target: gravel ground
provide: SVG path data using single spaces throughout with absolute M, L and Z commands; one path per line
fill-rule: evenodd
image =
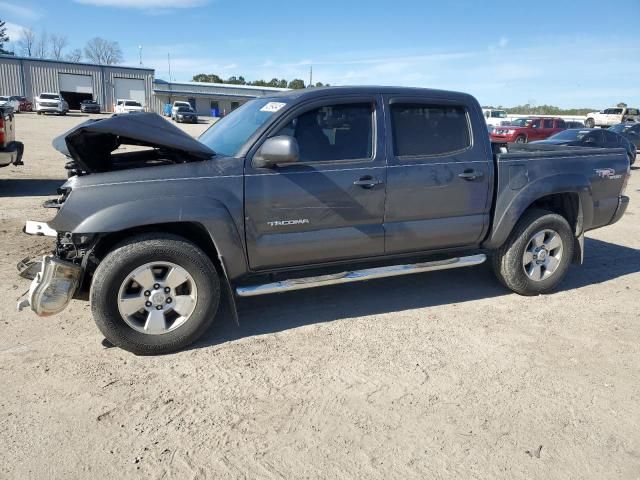
M 616 225 L 589 233 L 586 245 L 586 264 L 572 269 L 558 293 L 525 299 L 500 287 L 487 266 L 248 299 L 239 302 L 241 325 L 237 327 L 226 309 L 207 337 L 187 351 L 160 357 L 137 357 L 119 349 L 105 347 L 85 302 L 76 301 L 58 317 L 40 318 L 31 312 L 15 313 L 15 302 L 30 284 L 16 275 L 15 264 L 21 258 L 50 248 L 49 240 L 20 234 L 24 219 L 48 220 L 53 212 L 39 206 L 65 178 L 64 159 L 49 145 L 53 137 L 88 117 L 76 114 L 60 117 L 19 114 L 16 132 L 26 145 L 25 166 L 0 169 L 0 277 L 4 279 L 4 301 L 0 307 L 0 479 L 165 478 L 377 478 L 640 479 L 640 308 L 636 299 L 640 291 L 639 171 L 634 172 L 627 191 L 633 201 L 625 217 Z M 201 124 L 182 127 L 194 135 L 207 127 Z

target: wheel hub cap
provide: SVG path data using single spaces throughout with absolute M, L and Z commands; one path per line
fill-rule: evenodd
M 545 229 L 534 234 L 528 242 L 524 252 L 522 263 L 526 275 L 533 281 L 542 281 L 554 274 L 561 262 L 563 251 L 563 243 L 559 234 L 553 230 L 549 229 Z
M 125 323 L 135 330 L 143 333 L 156 335 L 170 332 L 178 328 L 189 320 L 195 309 L 197 301 L 197 289 L 194 279 L 183 267 L 169 262 L 154 262 L 140 266 L 129 274 L 122 283 L 118 295 L 118 310 Z
M 152 303 L 157 306 L 158 305 L 162 305 L 165 303 L 166 299 L 164 292 L 156 292 L 151 294 Z

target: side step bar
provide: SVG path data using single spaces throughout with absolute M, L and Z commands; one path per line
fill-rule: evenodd
M 240 287 L 236 289 L 237 296 L 247 297 L 332 285 L 396 276 L 472 266 L 482 264 L 486 259 L 486 255 L 480 254 L 471 256 L 459 257 L 443 260 L 411 264 L 407 264 L 373 268 L 304 278 L 292 279 L 259 285 Z

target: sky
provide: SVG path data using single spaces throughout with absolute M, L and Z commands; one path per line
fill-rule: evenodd
M 283 2 L 283 6 L 264 1 L 234 0 L 0 0 L 0 19 L 7 21 L 9 35 L 16 41 L 23 26 L 37 31 L 67 35 L 71 48 L 81 47 L 94 36 L 118 41 L 124 53 L 124 65 L 138 65 L 141 49 L 143 66 L 155 69 L 156 78 L 169 79 L 167 55 L 171 56 L 171 80 L 188 81 L 197 73 L 214 73 L 224 78 L 242 75 L 248 80 L 279 78 L 309 78 L 309 67 L 313 65 L 313 80 L 336 85 L 376 84 L 425 87 L 470 92 L 484 105 L 511 106 L 525 104 L 604 108 L 622 101 L 640 107 L 640 42 L 638 38 L 640 0 L 618 0 L 614 3 L 586 0 L 525 1 L 441 0 L 325 0 L 314 2 Z

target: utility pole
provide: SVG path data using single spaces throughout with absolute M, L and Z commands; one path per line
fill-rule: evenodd
M 140 45 L 138 46 L 139 50 L 139 65 L 141 66 L 143 65 L 142 60 L 142 45 Z
M 313 68 L 311 64 L 310 69 L 310 75 L 309 86 L 312 87 L 313 85 Z

